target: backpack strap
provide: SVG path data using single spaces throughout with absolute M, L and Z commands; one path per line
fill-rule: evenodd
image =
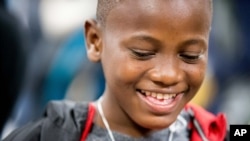
M 215 115 L 207 111 L 203 108 L 200 106 L 194 104 L 188 103 L 185 108 L 190 114 L 193 118 L 193 122 L 191 122 L 190 126 L 192 130 L 191 137 L 191 141 L 223 141 L 226 137 L 227 127 L 227 123 L 226 116 L 222 113 Z
M 88 113 L 86 122 L 85 127 L 83 131 L 81 136 L 81 140 L 79 141 L 85 141 L 87 137 L 92 126 L 92 124 L 95 114 L 95 107 L 93 103 L 94 102 L 90 102 L 88 106 Z

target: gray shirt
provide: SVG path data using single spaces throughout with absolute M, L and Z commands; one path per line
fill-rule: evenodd
M 88 103 L 77 103 L 69 101 L 53 101 L 49 103 L 45 113 L 43 117 L 36 122 L 32 122 L 23 127 L 19 128 L 14 131 L 7 137 L 2 141 L 79 141 L 82 134 L 82 130 L 84 130 L 87 119 L 88 109 Z M 184 111 L 178 116 L 178 119 L 168 128 L 152 133 L 151 135 L 139 138 L 134 138 L 130 136 L 120 133 L 112 131 L 116 141 L 189 141 L 189 131 L 187 127 L 187 123 L 189 123 L 191 117 L 188 112 Z M 86 141 L 111 141 L 107 130 L 102 128 L 95 124 L 93 126 L 89 133 Z
M 178 117 L 177 121 L 170 126 L 170 128 L 166 128 L 155 132 L 148 136 L 137 138 L 132 137 L 118 132 L 112 131 L 112 133 L 116 141 L 189 141 L 189 137 L 188 123 L 190 119 L 190 115 L 186 112 L 183 111 Z M 93 127 L 88 136 L 87 141 L 111 141 L 107 130 L 95 124 L 93 124 Z

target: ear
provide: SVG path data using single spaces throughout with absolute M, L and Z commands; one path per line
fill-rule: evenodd
M 99 62 L 101 60 L 102 44 L 101 31 L 100 27 L 96 21 L 94 20 L 87 20 L 85 23 L 84 27 L 85 29 L 85 34 L 87 50 L 87 55 L 89 60 L 95 62 Z

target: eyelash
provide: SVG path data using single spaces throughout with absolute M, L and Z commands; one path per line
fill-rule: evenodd
M 132 50 L 131 50 L 133 55 L 138 59 L 141 60 L 146 60 L 152 58 L 155 54 L 156 53 L 146 51 Z
M 140 50 L 131 49 L 132 53 L 136 58 L 136 59 L 143 60 L 151 59 L 155 54 L 156 53 L 148 51 Z M 199 54 L 197 55 L 193 54 L 195 55 L 187 54 L 179 54 L 179 57 L 183 59 L 186 62 L 192 64 L 196 63 L 201 57 L 201 55 Z
M 178 55 L 186 62 L 189 63 L 196 63 L 201 57 L 200 53 L 199 55 L 191 55 L 183 54 Z

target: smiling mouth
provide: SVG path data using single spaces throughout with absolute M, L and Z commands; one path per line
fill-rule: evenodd
M 173 99 L 179 94 L 171 94 L 159 93 L 153 92 L 142 90 L 138 90 L 140 89 L 136 90 L 146 97 L 151 97 L 157 100 L 161 101 Z
M 150 111 L 156 114 L 164 114 L 169 113 L 175 110 L 176 107 L 181 100 L 185 92 L 171 93 L 162 93 L 150 91 L 139 89 L 136 90 L 139 95 L 138 95 L 141 100 L 145 103 Z

